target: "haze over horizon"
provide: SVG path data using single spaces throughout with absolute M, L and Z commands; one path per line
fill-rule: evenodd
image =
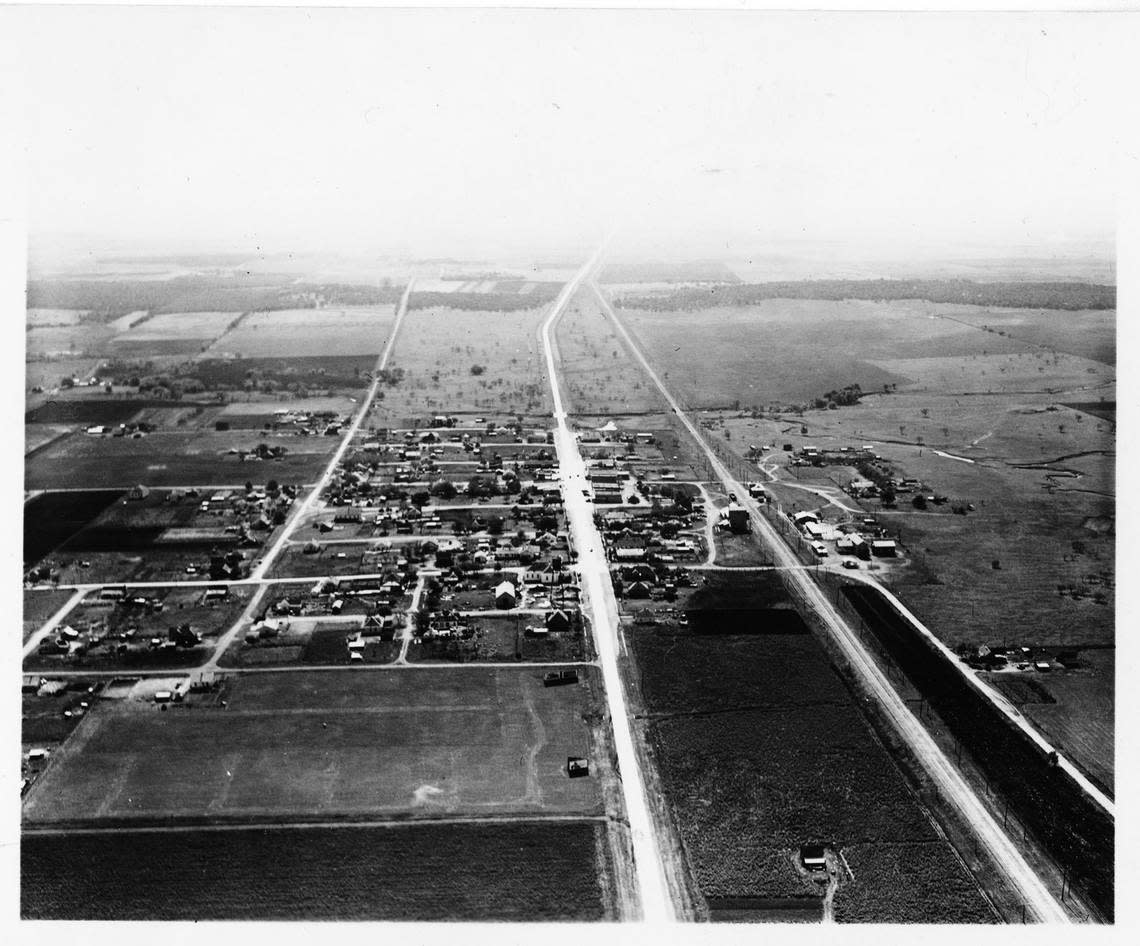
M 273 252 L 377 252 L 421 256 L 570 253 L 586 249 L 616 226 L 615 252 L 739 256 L 769 248 L 830 247 L 839 256 L 927 255 L 990 248 L 994 251 L 1111 254 L 1122 152 L 1115 104 L 1130 31 L 1106 29 L 1096 17 L 1056 15 L 948 15 L 305 9 L 38 8 L 6 15 L 19 26 L 28 103 L 28 216 L 32 248 L 50 246 L 61 233 L 78 245 Z

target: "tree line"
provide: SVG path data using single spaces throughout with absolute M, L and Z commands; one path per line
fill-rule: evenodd
M 677 288 L 673 291 L 625 295 L 618 300 L 621 307 L 663 311 L 692 310 L 716 306 L 745 306 L 771 299 L 807 299 L 829 301 L 859 300 L 879 302 L 909 300 L 997 307 L 1085 310 L 1116 309 L 1116 290 L 1114 286 L 1069 282 L 1006 282 L 980 283 L 967 280 L 878 280 L 808 280 Z

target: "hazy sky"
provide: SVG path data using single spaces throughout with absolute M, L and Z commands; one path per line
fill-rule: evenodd
M 345 250 L 383 248 L 433 255 L 501 245 L 520 250 L 589 243 L 614 224 L 635 239 L 706 246 L 835 239 L 854 247 L 939 245 L 945 242 L 1039 243 L 1112 236 L 1117 175 L 1136 172 L 1135 155 L 1121 156 L 1120 125 L 1133 119 L 1119 84 L 1136 40 L 1135 21 L 1106 16 L 451 12 L 265 9 L 62 9 L 26 11 L 15 22 L 26 78 L 30 226 L 34 232 L 63 231 L 221 246 Z

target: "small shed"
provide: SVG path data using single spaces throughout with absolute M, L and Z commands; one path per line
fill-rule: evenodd
M 897 544 L 892 540 L 880 539 L 872 541 L 871 546 L 871 550 L 874 556 L 879 557 L 895 557 L 897 554 Z
M 816 844 L 807 844 L 800 847 L 800 856 L 803 866 L 810 871 L 825 871 L 827 867 L 826 858 L 826 851 L 824 845 Z

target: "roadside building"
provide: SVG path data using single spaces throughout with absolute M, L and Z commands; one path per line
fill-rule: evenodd
M 515 586 L 510 581 L 502 581 L 495 589 L 495 604 L 497 609 L 504 610 L 514 608 L 516 604 L 517 598 Z

